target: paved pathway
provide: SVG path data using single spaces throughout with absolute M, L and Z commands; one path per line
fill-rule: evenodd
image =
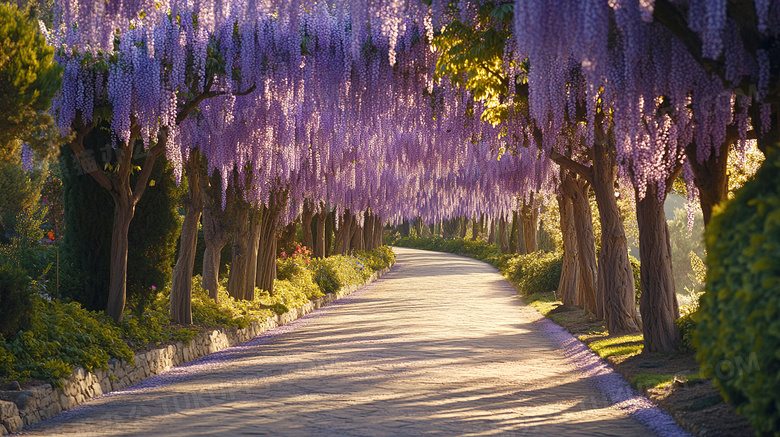
M 234 348 L 221 358 L 184 368 L 173 384 L 161 378 L 151 387 L 96 399 L 27 433 L 31 435 L 97 435 L 114 436 L 151 435 L 177 436 L 254 435 L 411 436 L 415 435 L 588 436 L 635 436 L 652 435 L 644 426 L 607 404 L 602 395 L 583 379 L 532 323 L 541 316 L 517 298 L 514 291 L 491 266 L 464 257 L 407 249 L 396 249 L 398 264 L 383 279 L 349 297 L 347 304 L 330 307 L 294 323 L 295 329 L 273 336 L 262 344 Z

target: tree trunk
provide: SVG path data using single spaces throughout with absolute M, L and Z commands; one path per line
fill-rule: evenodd
M 232 190 L 228 190 L 225 211 L 221 207 L 221 176 L 217 173 L 214 177 L 201 177 L 200 179 L 204 202 L 202 218 L 205 246 L 206 246 L 203 257 L 202 281 L 204 290 L 208 290 L 209 296 L 218 303 L 219 271 L 221 260 L 221 252 L 229 238 L 229 219 L 232 215 L 233 199 Z
M 375 247 L 379 247 L 384 245 L 384 231 L 383 233 L 384 224 L 380 216 L 375 216 L 374 231 L 374 235 Z
M 435 234 L 435 223 L 432 223 L 428 225 L 429 229 L 430 236 L 434 236 Z
M 303 245 L 309 249 L 313 248 L 313 237 L 311 224 L 314 216 L 314 212 L 313 209 L 308 201 L 304 201 L 303 211 L 301 217 L 301 223 L 303 239 Z
M 563 260 L 561 276 L 558 287 L 558 297 L 564 305 L 577 305 L 578 286 L 580 277 L 579 268 L 579 262 L 577 248 L 577 238 L 574 220 L 573 207 L 572 199 L 564 195 L 563 190 L 557 197 L 560 214 L 560 225 L 563 242 Z
M 507 230 L 507 219 L 503 216 L 499 218 L 499 237 L 500 249 L 503 254 L 509 253 L 509 242 Z
M 201 189 L 201 166 L 199 153 L 195 150 L 191 155 L 186 165 L 185 170 L 187 176 L 188 194 L 186 202 L 186 211 L 182 225 L 179 254 L 177 262 L 173 270 L 170 301 L 170 314 L 173 322 L 181 324 L 192 324 L 191 302 L 192 292 L 192 278 L 197 247 L 198 229 L 200 218 L 204 205 L 203 195 Z
M 246 283 L 246 288 L 244 292 L 244 299 L 250 301 L 255 299 L 255 287 L 257 283 L 257 271 L 259 251 L 262 251 L 261 246 L 264 242 L 262 241 L 263 210 L 264 206 L 260 206 L 261 209 L 252 208 L 250 215 L 250 233 L 249 256 Z M 274 244 L 274 252 L 276 247 Z
M 235 222 L 236 224 L 233 239 L 232 256 L 228 282 L 228 294 L 235 299 L 242 300 L 246 299 L 247 279 L 250 269 L 250 206 L 246 201 L 236 199 L 235 210 Z M 250 270 L 254 271 L 254 265 Z
M 516 251 L 517 254 L 527 254 L 525 236 L 525 222 L 523 219 L 522 207 L 516 214 L 518 218 L 517 226 L 518 226 L 517 232 Z
M 369 251 L 373 249 L 373 215 L 365 212 L 364 221 L 364 225 L 362 230 L 363 250 Z
M 359 225 L 356 215 L 352 215 L 352 233 L 349 246 L 351 251 L 358 251 L 363 250 L 363 227 Z M 408 222 L 407 225 L 408 228 Z
M 523 230 L 525 249 L 526 253 L 532 253 L 538 250 L 537 234 L 538 224 L 538 215 L 539 213 L 538 206 L 531 203 L 527 203 L 524 201 L 521 211 L 522 212 Z
M 421 217 L 417 217 L 414 221 L 414 229 L 418 238 L 422 237 L 423 227 L 423 222 Z
M 663 199 L 659 200 L 657 186 L 649 185 L 644 199 L 637 201 L 637 216 L 639 231 L 639 245 L 641 260 L 640 272 L 642 291 L 640 299 L 640 310 L 642 318 L 644 342 L 644 353 L 672 353 L 678 350 L 678 333 L 675 320 L 680 316 L 673 278 L 670 238 L 663 205 Z
M 606 320 L 609 334 L 619 334 L 639 331 L 641 323 L 636 307 L 636 295 L 633 272 L 628 256 L 628 244 L 617 200 L 614 194 L 617 175 L 614 152 L 607 152 L 598 140 L 594 146 L 592 182 L 600 216 L 601 230 L 601 248 L 598 261 L 598 274 L 596 295 L 599 308 L 603 310 L 602 317 Z
M 254 286 L 273 295 L 274 291 L 274 281 L 277 276 L 276 256 L 277 248 L 277 234 L 278 218 L 280 213 L 283 208 L 285 200 L 277 200 L 273 194 L 268 206 L 261 206 L 261 213 L 259 216 L 259 241 L 255 267 L 255 279 Z
M 115 205 L 114 214 L 114 221 L 112 233 L 110 268 L 110 287 L 106 312 L 112 319 L 118 323 L 122 321 L 126 297 L 127 257 L 129 244 L 128 239 L 129 226 L 134 214 L 135 203 L 132 197 L 122 196 L 112 193 Z
M 460 225 L 459 232 L 460 230 L 459 237 L 463 240 L 466 236 L 468 223 L 468 219 L 464 216 L 459 219 Z
M 712 151 L 708 159 L 699 162 L 697 154 L 697 150 L 696 144 L 692 143 L 686 148 L 686 153 L 694 175 L 694 182 L 699 191 L 700 199 L 700 203 L 703 215 L 703 221 L 706 228 L 711 218 L 714 206 L 727 199 L 728 193 L 728 173 L 727 169 L 728 157 L 728 151 L 733 142 L 728 140 L 721 145 L 718 156 Z
M 480 224 L 478 220 L 474 219 L 472 223 L 472 233 L 471 240 L 474 241 L 478 238 L 480 229 Z
M 492 218 L 488 218 L 487 220 L 486 218 L 486 223 L 489 229 L 488 234 L 488 238 L 487 243 L 493 245 L 491 244 L 495 244 L 496 240 L 495 231 L 495 227 L 496 227 L 493 219 Z
M 567 197 L 572 199 L 573 213 L 576 235 L 580 277 L 577 289 L 579 293 L 577 299 L 577 304 L 599 317 L 601 312 L 596 299 L 597 266 L 596 262 L 595 245 L 591 209 L 587 194 L 589 189 L 589 184 L 583 179 L 575 179 L 570 175 L 564 179 L 563 188 Z
M 314 247 L 314 257 L 319 258 L 325 258 L 326 234 L 326 224 L 328 213 L 323 205 L 320 212 L 316 217 L 316 239 Z
M 338 246 L 337 254 L 342 255 L 348 253 L 349 249 L 349 245 L 351 240 L 352 224 L 352 217 L 348 210 L 345 210 L 342 216 L 341 224 L 339 228 L 337 237 L 336 242 Z
M 518 232 L 518 216 L 515 210 L 514 212 L 513 210 L 512 215 L 511 225 L 509 233 L 509 247 L 510 253 L 517 253 L 516 248 L 517 248 Z
M 327 219 L 325 225 L 325 241 L 324 256 L 328 258 L 331 254 L 332 248 L 335 218 L 335 212 L 327 212 Z

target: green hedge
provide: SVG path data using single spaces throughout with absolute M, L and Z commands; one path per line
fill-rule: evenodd
M 707 263 L 706 290 L 700 301 L 699 320 L 693 339 L 698 351 L 697 357 L 707 375 L 713 377 L 725 400 L 733 404 L 738 412 L 746 417 L 759 435 L 780 435 L 780 262 L 780 153 L 771 151 L 766 161 L 756 174 L 755 179 L 746 183 L 723 209 L 715 214 L 706 231 Z
M 526 295 L 541 292 L 548 292 L 557 290 L 560 279 L 562 267 L 562 253 L 554 253 L 537 252 L 529 254 L 518 255 L 510 259 L 507 264 L 504 274 L 510 279 L 516 282 L 521 293 Z

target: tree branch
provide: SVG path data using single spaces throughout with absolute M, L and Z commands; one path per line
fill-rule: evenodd
M 252 92 L 256 89 L 256 83 L 248 89 L 242 92 L 233 93 L 224 91 L 206 91 L 200 94 L 190 101 L 186 103 L 176 116 L 176 124 L 179 124 L 186 119 L 193 110 L 197 109 L 200 103 L 207 99 L 230 94 L 237 96 L 241 96 L 246 95 Z
M 168 129 L 167 127 L 163 127 L 158 133 L 158 138 L 157 142 L 154 146 L 150 147 L 147 154 L 140 174 L 133 191 L 133 196 L 136 203 L 140 200 L 147 186 L 152 171 L 157 158 L 161 155 L 167 145 Z
M 111 180 L 98 165 L 92 155 L 87 154 L 83 143 L 86 136 L 97 125 L 97 121 L 93 119 L 89 124 L 84 124 L 81 112 L 77 110 L 77 113 L 72 124 L 73 129 L 76 134 L 70 145 L 78 162 L 85 171 L 92 176 L 95 181 L 105 189 L 109 191 L 113 191 L 113 185 Z
M 561 167 L 578 175 L 589 182 L 592 181 L 593 176 L 592 169 L 569 158 L 553 150 L 550 154 L 550 158 Z

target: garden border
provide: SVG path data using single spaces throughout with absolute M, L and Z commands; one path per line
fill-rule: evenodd
M 63 388 L 55 388 L 49 383 L 28 390 L 10 391 L 0 391 L 0 436 L 20 431 L 26 426 L 37 423 L 106 393 L 117 391 L 150 377 L 205 356 L 251 340 L 265 332 L 289 323 L 338 300 L 377 280 L 393 268 L 393 264 L 375 272 L 362 284 L 349 286 L 334 293 L 329 293 L 299 307 L 292 308 L 286 313 L 269 317 L 264 321 L 254 321 L 246 328 L 223 328 L 199 333 L 187 344 L 180 342 L 134 355 L 134 365 L 113 358 L 109 361 L 107 370 L 97 369 L 90 373 L 79 367 L 65 380 Z

